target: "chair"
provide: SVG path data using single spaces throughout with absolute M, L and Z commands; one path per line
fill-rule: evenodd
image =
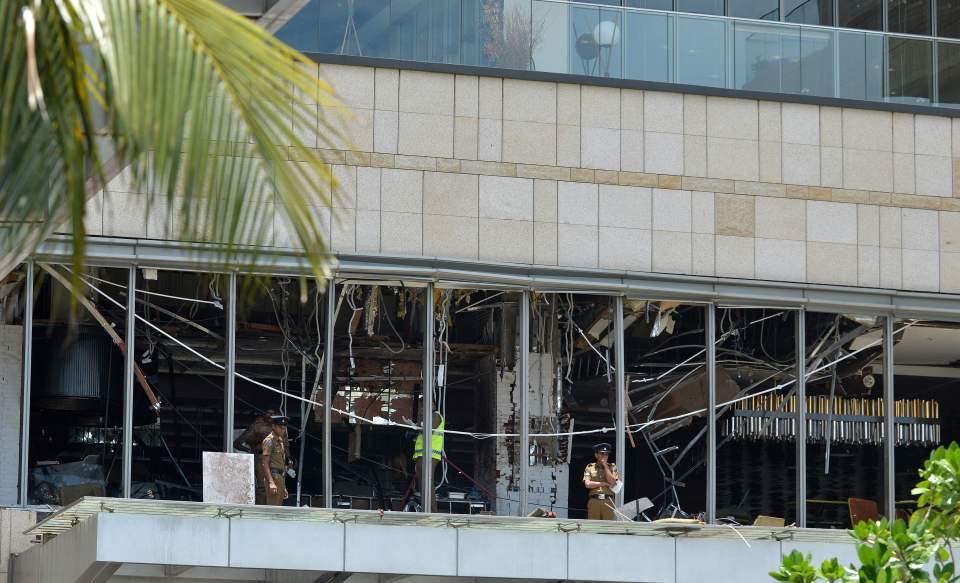
M 859 522 L 869 521 L 871 522 L 879 520 L 880 516 L 877 502 L 872 500 L 853 498 L 848 498 L 848 504 L 850 516 L 851 526 L 856 526 Z

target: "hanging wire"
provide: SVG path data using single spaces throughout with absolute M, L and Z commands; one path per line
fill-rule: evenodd
M 709 408 L 701 408 L 675 416 L 626 425 L 625 429 L 635 433 L 652 426 L 704 414 Z M 213 361 L 136 313 L 135 317 L 181 347 L 219 370 L 225 370 L 224 366 Z M 306 402 L 318 407 L 323 407 L 322 403 L 280 390 L 242 374 L 234 372 L 236 377 L 269 391 L 300 401 Z M 781 390 L 795 383 L 797 379 L 791 379 L 773 387 L 716 404 L 715 410 L 765 394 Z M 360 422 L 375 425 L 398 427 L 414 430 L 422 430 L 421 426 L 390 421 L 382 422 L 375 422 L 350 412 L 331 407 L 331 410 Z M 881 343 L 882 338 L 870 342 L 860 348 L 807 372 L 806 378 L 833 366 Z M 440 433 L 465 436 L 480 440 L 495 438 L 520 437 L 520 433 L 493 433 L 473 432 L 445 429 Z M 616 427 L 603 427 L 598 429 L 562 432 L 529 434 L 529 437 L 558 437 L 609 433 L 616 431 Z M 88 282 L 83 282 L 122 310 L 126 309 L 124 305 Z M 893 332 L 897 334 L 917 324 L 919 320 L 913 320 Z

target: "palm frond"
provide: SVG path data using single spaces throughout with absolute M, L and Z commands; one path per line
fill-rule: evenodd
M 172 211 L 171 237 L 212 244 L 217 262 L 225 264 L 255 255 L 273 232 L 274 211 L 285 220 L 316 276 L 323 274 L 326 257 L 325 234 L 315 219 L 314 206 L 328 205 L 336 182 L 317 150 L 306 146 L 293 128 L 305 126 L 317 129 L 321 149 L 343 140 L 334 129 L 342 124 L 321 114 L 339 107 L 329 86 L 318 79 L 316 66 L 263 30 L 213 0 L 61 0 L 37 3 L 30 0 L 7 0 L 0 11 L 0 276 L 14 268 L 49 234 L 66 222 L 73 236 L 76 265 L 83 261 L 85 204 L 120 169 L 128 165 L 138 190 L 145 195 L 147 215 L 159 206 Z M 31 70 L 39 80 L 40 100 L 31 108 Z M 30 37 L 26 17 L 35 20 L 35 34 Z

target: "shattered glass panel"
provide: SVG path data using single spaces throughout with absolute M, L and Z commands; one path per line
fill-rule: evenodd
M 138 269 L 137 291 L 136 364 L 160 405 L 158 412 L 148 399 L 136 398 L 134 404 L 134 459 L 132 472 L 132 496 L 137 497 L 199 501 L 203 499 L 203 452 L 223 452 L 226 341 L 227 327 L 227 276 L 213 273 L 144 269 Z
M 66 267 L 38 264 L 34 311 L 32 373 L 28 474 L 28 502 L 32 504 L 67 505 L 84 496 L 122 497 L 123 439 L 122 430 L 124 353 L 116 339 L 123 339 L 126 323 L 125 307 L 128 270 L 112 268 L 89 268 L 79 276 L 82 301 L 73 300 L 68 287 L 72 275 Z M 135 404 L 148 405 L 143 385 L 135 385 Z
M 910 492 L 919 480 L 918 471 L 929 457 L 930 451 L 941 445 L 946 446 L 960 439 L 960 374 L 957 367 L 960 356 L 960 326 L 957 322 L 904 319 L 894 322 L 895 420 L 895 505 L 897 518 L 907 518 L 915 508 L 915 497 Z
M 706 509 L 707 409 L 708 389 L 704 327 L 706 311 L 704 306 L 673 301 L 626 298 L 624 306 L 626 397 L 628 434 L 626 443 L 628 459 L 624 501 L 628 508 L 634 500 L 641 500 L 640 507 L 649 506 L 643 516 L 652 519 L 673 517 L 694 518 L 702 516 Z
M 807 392 L 807 526 L 818 528 L 848 528 L 860 520 L 878 519 L 884 512 L 884 500 L 883 355 L 882 339 L 884 318 L 865 315 L 808 312 L 806 318 Z
M 597 518 L 614 519 L 615 500 L 610 486 L 588 489 L 584 481 L 587 467 L 600 461 L 593 447 L 605 443 L 612 447 L 605 462 L 617 466 L 624 452 L 615 451 L 615 414 L 616 398 L 614 358 L 615 325 L 614 320 L 615 299 L 609 296 L 569 293 L 533 293 L 531 301 L 530 408 L 530 511 L 553 512 L 558 518 Z M 604 470 L 593 481 L 612 480 Z
M 735 524 L 780 526 L 796 523 L 796 448 L 797 421 L 796 348 L 796 314 L 794 310 L 729 307 L 717 309 L 717 400 L 718 432 L 717 465 L 717 520 L 732 520 Z
M 322 411 L 312 403 L 323 403 L 323 362 L 327 297 L 325 282 L 277 276 L 252 278 L 239 285 L 236 330 L 236 368 L 233 439 L 234 451 L 255 454 L 255 483 L 257 504 L 265 504 L 268 484 L 261 454 L 263 440 L 271 431 L 270 415 L 285 415 L 288 419 L 281 445 L 287 466 L 272 476 L 282 504 L 288 506 L 319 506 L 323 505 L 322 444 Z

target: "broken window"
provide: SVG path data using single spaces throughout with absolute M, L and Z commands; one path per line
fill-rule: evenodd
M 520 511 L 520 465 L 525 459 L 517 437 L 501 435 L 519 434 L 521 418 L 519 382 L 520 292 L 442 287 L 436 290 L 434 328 L 436 380 L 433 403 L 448 431 L 477 433 L 478 436 L 448 433 L 444 435 L 443 455 L 434 474 L 436 511 L 462 514 L 490 512 L 500 515 L 517 515 Z
M 531 438 L 528 474 L 530 481 L 529 498 L 530 506 L 551 509 L 560 517 L 586 518 L 589 498 L 582 479 L 587 465 L 595 462 L 593 446 L 605 442 L 615 446 L 615 370 L 613 363 L 615 332 L 615 300 L 612 296 L 571 293 L 533 293 L 531 303 L 530 408 L 530 424 Z M 609 462 L 617 464 L 623 452 L 611 451 Z M 536 434 L 575 433 L 556 437 L 536 437 Z
M 408 501 L 415 510 L 412 452 L 417 431 L 389 424 L 420 425 L 421 415 L 423 345 L 425 318 L 425 289 L 422 284 L 398 281 L 371 282 L 345 281 L 336 286 L 336 311 L 333 367 L 334 375 L 331 413 L 333 505 L 338 508 L 401 510 Z M 315 413 L 318 419 L 324 414 L 321 407 Z
M 63 266 L 38 264 L 33 319 L 31 403 L 30 420 L 28 475 L 28 502 L 32 504 L 66 505 L 84 496 L 122 496 L 123 452 L 124 339 L 126 322 L 125 310 L 128 269 L 90 268 L 77 275 L 78 285 L 76 298 L 72 298 L 70 290 L 73 274 Z M 133 391 L 143 398 L 143 386 L 135 386 Z
M 919 480 L 918 473 L 934 448 L 960 440 L 960 369 L 960 325 L 954 321 L 898 320 L 894 323 L 895 423 L 895 505 L 897 518 L 907 518 L 915 508 L 911 491 Z
M 322 445 L 322 413 L 315 418 L 312 405 L 306 404 L 304 400 L 322 403 L 322 363 L 324 351 L 326 300 L 325 283 L 296 277 L 253 277 L 239 284 L 236 331 L 236 366 L 233 437 L 236 450 L 260 453 L 262 440 L 271 431 L 268 415 L 285 415 L 289 417 L 284 443 L 287 466 L 280 477 L 288 495 L 283 505 L 323 506 Z M 257 472 L 262 472 L 259 458 L 255 457 Z M 264 502 L 262 492 L 257 501 Z
M 137 273 L 135 365 L 137 369 L 134 396 L 134 438 L 131 495 L 136 498 L 203 500 L 203 453 L 223 451 L 225 383 L 224 366 L 226 351 L 227 317 L 226 274 L 164 270 L 140 268 Z
M 706 509 L 707 414 L 708 392 L 705 341 L 705 307 L 700 305 L 679 302 L 626 298 L 624 305 L 624 339 L 627 394 L 626 398 L 629 432 L 627 436 L 628 478 L 625 482 L 625 508 L 632 515 L 639 511 L 649 518 L 700 516 Z M 719 388 L 728 389 L 731 385 L 718 381 L 718 394 L 726 394 Z M 720 379 L 727 379 L 726 373 L 721 372 Z
M 807 526 L 822 528 L 847 528 L 861 520 L 876 520 L 884 513 L 885 445 L 883 390 L 883 318 L 861 314 L 808 312 L 806 316 L 807 422 Z
M 797 444 L 796 315 L 794 310 L 772 308 L 724 307 L 716 310 L 717 394 L 718 443 L 717 454 L 717 519 L 731 518 L 738 524 L 784 525 L 796 523 Z

